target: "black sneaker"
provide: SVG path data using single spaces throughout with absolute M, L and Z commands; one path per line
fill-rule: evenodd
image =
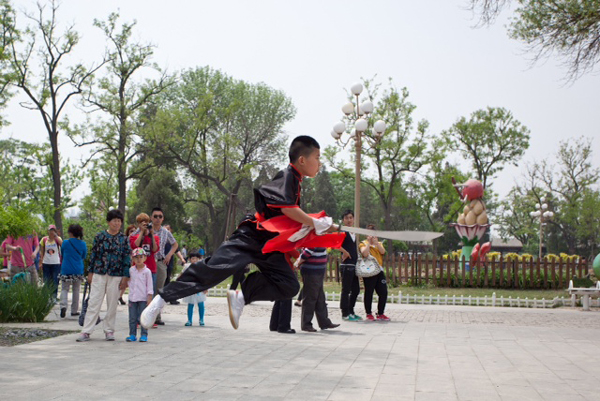
M 158 325 L 162 326 L 165 325 L 165 322 L 161 320 L 160 321 L 156 321 L 155 324 Z
M 171 301 L 170 304 L 173 305 L 178 305 L 181 303 L 178 301 Z
M 119 300 L 118 300 L 121 305 L 125 305 L 127 303 L 122 299 L 124 298 L 120 297 Z
M 60 316 L 61 318 L 65 318 L 66 314 L 66 308 L 61 308 L 60 311 Z

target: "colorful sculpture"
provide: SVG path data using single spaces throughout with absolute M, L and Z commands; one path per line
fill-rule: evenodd
M 595 258 L 593 262 L 593 269 L 596 276 L 600 281 L 600 254 L 598 254 Z
M 460 198 L 465 204 L 462 214 L 459 215 L 456 224 L 450 224 L 455 228 L 463 243 L 462 254 L 467 262 L 475 263 L 479 260 L 483 260 L 486 254 L 490 251 L 491 247 L 490 241 L 480 246 L 479 241 L 491 225 L 489 224 L 485 205 L 482 199 L 484 192 L 483 186 L 481 182 L 477 180 L 471 179 L 462 184 L 457 184 L 453 176 L 452 180 Z

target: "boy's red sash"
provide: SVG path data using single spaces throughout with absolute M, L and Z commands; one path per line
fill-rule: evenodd
M 271 232 L 279 232 L 278 236 L 266 242 L 262 250 L 263 253 L 280 252 L 286 253 L 295 249 L 306 247 L 309 248 L 319 247 L 332 248 L 340 248 L 346 234 L 344 233 L 334 233 L 321 235 L 317 235 L 312 229 L 307 236 L 295 242 L 288 241 L 288 238 L 302 228 L 302 224 L 291 219 L 284 215 L 278 216 L 264 221 L 260 221 L 260 217 L 257 213 L 258 222 L 261 228 Z M 326 216 L 325 211 L 318 213 L 308 215 L 314 218 L 320 218 Z

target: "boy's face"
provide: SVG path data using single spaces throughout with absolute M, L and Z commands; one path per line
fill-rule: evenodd
M 315 177 L 318 173 L 320 169 L 321 165 L 320 158 L 320 149 L 314 148 L 311 153 L 307 156 L 300 156 L 295 164 L 295 166 L 302 175 L 308 177 Z
M 200 261 L 201 260 L 197 257 L 191 257 L 190 260 L 191 263 L 196 263 Z
M 142 255 L 137 255 L 133 257 L 133 260 L 136 265 L 139 265 L 144 263 L 146 259 L 146 256 Z

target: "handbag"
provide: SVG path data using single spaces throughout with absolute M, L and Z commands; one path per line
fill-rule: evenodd
M 79 325 L 83 327 L 85 322 L 85 318 L 88 306 L 89 299 L 89 295 L 87 290 L 88 290 L 89 284 L 86 279 L 84 287 L 83 301 L 82 302 L 81 312 L 79 316 Z M 102 320 L 99 316 L 98 319 L 96 323 L 96 325 L 100 323 Z M 91 289 L 90 287 L 90 291 L 91 293 Z M 86 296 L 87 293 L 87 297 Z
M 381 267 L 375 258 L 370 254 L 367 258 L 359 257 L 355 269 L 355 274 L 359 277 L 370 277 L 374 276 L 378 274 L 382 271 Z

